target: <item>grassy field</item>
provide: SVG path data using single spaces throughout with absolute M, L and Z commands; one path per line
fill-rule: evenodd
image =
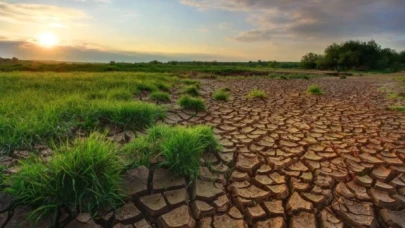
M 8 152 L 21 148 L 29 148 L 36 144 L 47 144 L 52 140 L 64 139 L 70 137 L 75 130 L 79 129 L 90 130 L 103 127 L 109 123 L 125 129 L 138 130 L 146 127 L 164 116 L 164 111 L 162 107 L 152 104 L 134 101 L 136 97 L 143 91 L 157 92 L 162 90 L 166 91 L 179 79 L 169 74 L 153 73 L 41 73 L 14 72 L 12 73 L 0 73 L 0 90 L 2 94 L 0 98 L 0 150 Z

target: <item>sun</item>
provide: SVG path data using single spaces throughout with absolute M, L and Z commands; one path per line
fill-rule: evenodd
M 51 48 L 58 44 L 58 37 L 54 34 L 50 32 L 45 32 L 38 35 L 38 41 L 40 46 L 47 48 Z

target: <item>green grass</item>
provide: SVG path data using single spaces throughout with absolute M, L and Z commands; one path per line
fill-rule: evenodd
M 224 101 L 228 101 L 229 99 L 229 97 L 230 95 L 228 91 L 230 90 L 227 88 L 222 88 L 224 89 L 220 89 L 214 92 L 212 96 L 214 100 Z
M 183 93 L 193 96 L 199 96 L 200 94 L 198 86 L 194 85 L 190 85 L 186 87 L 185 87 L 183 91 Z
M 162 107 L 133 100 L 135 95 L 141 90 L 158 90 L 162 85 L 174 83 L 176 79 L 169 74 L 131 73 L 42 73 L 14 72 L 12 73 L 0 73 L 0 91 L 2 91 L 0 98 L 0 152 L 9 152 L 15 149 L 24 148 L 30 148 L 36 144 L 47 144 L 52 141 L 70 138 L 74 129 L 81 128 L 88 130 L 93 130 L 97 128 L 102 128 L 106 124 L 113 124 L 126 129 L 139 130 L 151 125 L 158 119 L 163 118 L 165 112 Z
M 13 196 L 13 205 L 29 205 L 35 208 L 29 215 L 29 220 L 37 220 L 50 215 L 55 216 L 59 208 L 63 207 L 76 209 L 80 212 L 88 212 L 94 215 L 99 208 L 108 207 L 114 208 L 121 203 L 123 195 L 121 174 L 124 168 L 123 163 L 114 144 L 107 140 L 106 141 L 104 136 L 99 134 L 92 134 L 85 140 L 78 140 L 71 146 L 66 145 L 58 149 L 50 162 L 44 164 L 40 158 L 34 158 L 24 161 L 20 161 L 21 171 L 14 175 L 8 180 L 11 186 L 5 190 Z
M 392 111 L 405 112 L 405 106 L 398 105 L 396 106 L 389 106 L 389 109 Z
M 157 92 L 152 92 L 149 97 L 150 97 L 151 100 L 158 102 L 170 102 L 171 100 L 169 94 L 165 92 L 155 91 Z
M 247 95 L 248 98 L 251 99 L 257 98 L 262 99 L 268 98 L 267 97 L 267 95 L 265 91 L 256 89 L 254 89 L 250 91 Z
M 179 104 L 182 108 L 191 110 L 195 110 L 196 112 L 203 111 L 206 109 L 204 100 L 201 98 L 197 98 L 186 95 L 182 95 L 178 101 Z
M 172 127 L 165 125 L 159 125 L 149 129 L 147 135 L 136 139 L 122 148 L 122 153 L 125 154 L 131 158 L 135 165 L 148 165 L 148 161 L 152 158 L 158 156 L 164 156 L 164 161 L 159 165 L 172 171 L 173 174 L 181 176 L 187 176 L 193 179 L 199 176 L 200 160 L 200 156 L 205 152 L 215 152 L 221 147 L 218 141 L 214 136 L 212 127 L 204 126 L 200 126 L 184 127 L 180 126 Z
M 314 85 L 310 85 L 307 89 L 308 94 L 315 95 L 322 95 L 323 93 L 321 89 L 318 85 L 312 84 Z
M 200 82 L 195 80 L 187 79 L 183 79 L 181 82 L 186 85 L 194 85 L 198 90 L 200 87 Z

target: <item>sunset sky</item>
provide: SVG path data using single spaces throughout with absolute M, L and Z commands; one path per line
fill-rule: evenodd
M 157 59 L 162 61 L 173 60 L 203 60 L 236 61 L 259 60 L 298 61 L 306 52 L 322 53 L 324 48 L 332 42 L 341 42 L 348 39 L 375 40 L 384 47 L 389 47 L 400 51 L 405 49 L 405 0 L 25 0 L 0 0 L 0 57 L 18 57 L 24 59 L 80 61 L 99 61 L 103 62 L 111 60 L 135 62 Z

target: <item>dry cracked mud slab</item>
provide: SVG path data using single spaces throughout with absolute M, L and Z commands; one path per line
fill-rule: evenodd
M 105 227 L 261 227 L 302 227 L 306 228 L 317 227 L 337 228 L 346 227 L 405 227 L 405 114 L 386 110 L 388 100 L 376 90 L 387 80 L 363 77 L 344 80 L 325 78 L 306 80 L 277 80 L 255 79 L 233 80 L 202 80 L 201 93 L 207 104 L 207 112 L 196 113 L 180 109 L 175 103 L 180 94 L 175 94 L 165 123 L 176 125 L 206 124 L 212 126 L 224 149 L 216 154 L 207 154 L 202 157 L 201 177 L 191 184 L 183 178 L 174 177 L 166 170 L 141 167 L 128 171 L 125 176 L 128 199 L 123 208 L 116 210 L 103 222 L 84 224 L 74 219 L 72 227 L 96 227 L 101 223 Z M 215 101 L 210 98 L 215 90 L 224 87 L 230 88 L 231 99 L 227 102 Z M 247 99 L 246 94 L 254 88 L 265 90 L 269 97 L 263 100 Z M 318 84 L 326 93 L 322 96 L 309 96 L 305 91 L 309 84 Z M 2 158 L 2 162 L 11 164 L 12 158 Z

